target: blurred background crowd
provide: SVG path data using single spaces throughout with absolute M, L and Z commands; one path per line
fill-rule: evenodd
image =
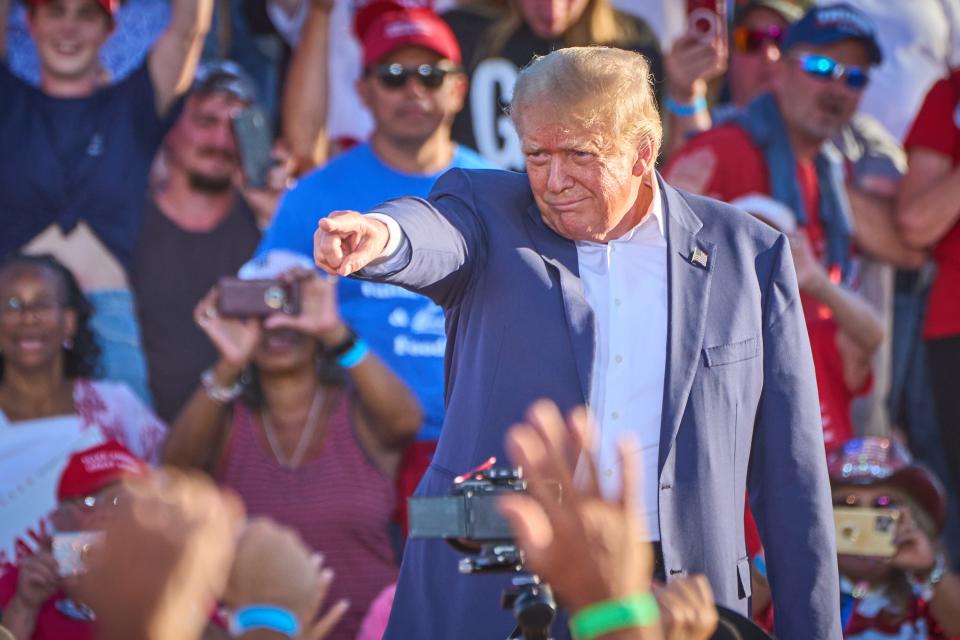
M 505 111 L 517 73 L 532 57 L 562 46 L 605 45 L 634 49 L 649 58 L 665 132 L 659 171 L 674 186 L 735 204 L 789 235 L 817 374 L 824 438 L 838 509 L 887 509 L 899 514 L 889 550 L 840 555 L 845 633 L 848 638 L 945 638 L 960 635 L 960 510 L 960 112 L 960 0 L 851 0 L 843 4 L 786 0 L 688 2 L 678 0 L 370 0 L 0 0 L 0 308 L 0 620 L 18 639 L 92 637 L 98 595 L 76 590 L 68 551 L 102 528 L 103 512 L 119 508 L 117 481 L 161 464 L 200 472 L 240 498 L 234 505 L 191 475 L 196 501 L 176 513 L 223 508 L 222 529 L 243 510 L 253 519 L 237 549 L 225 603 L 286 602 L 309 627 L 327 590 L 327 606 L 311 637 L 378 639 L 384 631 L 407 529 L 405 502 L 429 463 L 444 418 L 444 313 L 428 299 L 389 285 L 324 278 L 313 269 L 313 234 L 320 218 L 337 209 L 365 211 L 392 197 L 425 195 L 449 167 L 524 169 L 524 155 Z M 746 514 L 755 618 L 770 629 L 773 612 L 759 535 Z M 222 312 L 264 280 L 295 298 L 296 310 Z M 289 570 L 271 572 L 259 558 L 265 548 L 285 548 Z M 117 543 L 117 557 L 153 554 Z M 230 626 L 213 615 L 207 634 Z M 699 4 L 717 19 L 696 17 Z

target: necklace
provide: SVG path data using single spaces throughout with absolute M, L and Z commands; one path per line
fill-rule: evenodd
M 309 444 L 316 429 L 318 413 L 324 396 L 322 390 L 319 386 L 315 394 L 304 425 L 302 433 L 292 455 L 287 460 L 280 449 L 276 434 L 265 407 L 261 409 L 261 419 L 266 437 L 276 460 L 280 466 L 289 469 L 295 469 L 300 466 Z

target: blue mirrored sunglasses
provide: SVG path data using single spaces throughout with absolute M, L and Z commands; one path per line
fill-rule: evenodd
M 869 74 L 861 67 L 847 67 L 828 57 L 814 54 L 807 54 L 795 57 L 800 64 L 803 71 L 812 76 L 822 79 L 843 79 L 849 88 L 856 90 L 862 90 L 869 83 Z

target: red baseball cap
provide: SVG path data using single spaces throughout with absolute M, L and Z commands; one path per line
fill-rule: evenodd
M 393 1 L 376 0 L 357 11 L 355 19 L 355 32 L 363 47 L 363 63 L 365 67 L 372 65 L 399 48 L 405 46 L 418 46 L 428 49 L 457 64 L 461 64 L 461 53 L 459 45 L 450 27 L 430 8 L 418 6 L 404 6 Z
M 61 476 L 57 491 L 57 497 L 59 501 L 88 496 L 96 493 L 111 484 L 125 478 L 143 476 L 149 471 L 146 463 L 116 441 L 109 441 L 103 444 L 72 454 Z
M 111 19 L 115 16 L 116 12 L 119 7 L 119 0 L 97 0 L 97 4 L 104 10 Z M 29 5 L 38 5 L 49 1 L 50 0 L 26 0 Z

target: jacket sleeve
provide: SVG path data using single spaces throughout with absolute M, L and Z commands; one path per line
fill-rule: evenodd
M 764 385 L 756 420 L 748 481 L 750 503 L 762 538 L 774 605 L 776 636 L 782 640 L 841 640 L 839 582 L 830 491 L 814 367 L 792 260 L 787 239 L 781 234 L 772 248 L 771 272 L 765 291 L 763 327 Z
M 397 221 L 404 235 L 395 255 L 401 259 L 390 259 L 379 265 L 369 265 L 352 277 L 391 283 L 425 295 L 441 306 L 447 307 L 457 304 L 461 299 L 485 261 L 486 251 L 486 229 L 475 207 L 470 174 L 460 169 L 453 169 L 444 174 L 437 182 L 428 199 L 407 197 L 391 200 L 374 208 L 371 212 L 387 215 Z

